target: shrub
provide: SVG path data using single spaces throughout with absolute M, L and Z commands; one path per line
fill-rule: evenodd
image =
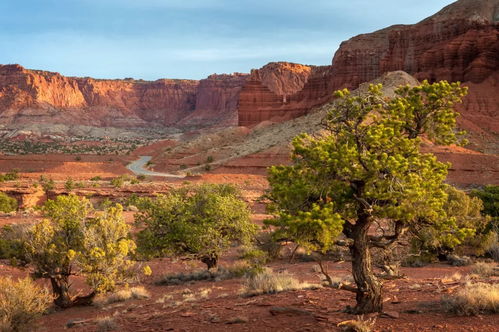
M 480 255 L 485 252 L 483 245 L 488 235 L 487 227 L 488 219 L 482 216 L 480 212 L 483 206 L 481 200 L 477 198 L 468 196 L 466 193 L 447 184 L 444 188 L 447 195 L 443 208 L 447 219 L 451 222 L 453 220 L 459 228 L 457 232 L 458 236 L 452 236 L 438 228 L 425 228 L 415 229 L 411 234 L 413 251 L 420 252 L 424 252 L 435 257 L 449 255 L 459 247 L 469 247 L 475 254 Z M 457 266 L 470 264 L 456 261 L 452 264 Z
M 356 320 L 349 320 L 338 323 L 337 326 L 340 327 L 341 331 L 348 332 L 372 332 L 376 321 L 376 317 L 366 318 L 366 319 L 362 316 L 358 316 Z
M 76 303 L 87 304 L 96 293 L 114 290 L 117 282 L 125 281 L 131 262 L 127 257 L 134 252 L 135 244 L 129 237 L 129 227 L 125 222 L 122 216 L 122 207 L 118 205 L 110 207 L 101 212 L 95 211 L 88 199 L 71 195 L 65 196 L 59 196 L 54 200 L 47 201 L 42 209 L 47 218 L 32 227 L 27 237 L 26 246 L 27 256 L 34 269 L 35 276 L 50 279 L 55 296 L 55 304 L 61 307 L 69 307 Z M 74 275 L 83 275 L 92 291 L 88 296 L 76 297 L 70 295 L 70 277 Z
M 483 202 L 483 207 L 482 212 L 486 215 L 488 215 L 494 218 L 499 218 L 499 185 L 488 185 L 480 189 L 473 190 L 471 193 L 472 196 L 480 198 Z
M 445 297 L 442 300 L 443 306 L 449 311 L 461 315 L 477 315 L 483 313 L 499 313 L 499 284 L 475 283 L 477 284 L 467 284 L 453 295 Z
M 97 297 L 93 300 L 93 304 L 97 306 L 101 307 L 105 305 L 120 302 L 122 302 L 134 299 L 145 299 L 150 298 L 150 294 L 144 287 L 140 286 L 138 287 L 126 288 L 110 294 L 106 295 L 101 295 Z
M 199 186 L 188 186 L 178 189 L 173 189 L 166 195 L 161 195 L 154 199 L 144 198 L 137 202 L 137 207 L 139 211 L 136 215 L 136 220 L 139 226 L 146 226 L 138 235 L 139 251 L 146 256 L 162 256 L 167 255 L 180 256 L 199 260 L 206 264 L 209 269 L 217 266 L 219 256 L 237 242 L 244 244 L 248 244 L 252 241 L 257 227 L 250 222 L 250 212 L 245 202 L 240 199 L 236 188 L 230 185 L 210 185 L 206 184 Z
M 68 192 L 72 191 L 75 187 L 75 184 L 72 178 L 68 178 L 66 181 L 64 186 L 65 188 Z
M 46 178 L 46 177 L 42 175 L 40 178 L 39 183 L 40 181 L 41 186 L 45 193 L 47 193 L 55 189 L 55 183 L 53 179 L 51 178 Z
M 52 300 L 49 292 L 44 288 L 39 287 L 28 278 L 18 280 L 13 282 L 10 278 L 0 277 L 0 331 L 4 332 L 11 331 L 33 331 L 33 321 L 47 310 Z
M 480 262 L 475 264 L 474 264 L 471 269 L 471 273 L 477 274 L 483 277 L 489 277 L 495 275 L 499 270 L 496 273 L 497 264 L 493 264 L 489 263 Z
M 264 294 L 272 294 L 284 291 L 315 288 L 321 287 L 320 286 L 307 283 L 301 283 L 287 272 L 276 273 L 270 269 L 265 269 L 265 270 L 257 274 L 249 276 L 246 280 L 243 292 L 247 296 L 254 296 Z
M 124 178 L 120 176 L 120 177 L 113 178 L 110 182 L 111 185 L 116 188 L 120 188 L 124 186 L 125 182 Z
M 213 156 L 209 155 L 206 160 L 206 163 L 212 163 L 214 160 Z
M 100 181 L 103 179 L 99 176 L 94 176 L 96 177 L 93 177 L 89 180 L 92 181 Z
M 250 267 L 247 265 L 236 265 L 227 268 L 219 267 L 217 269 L 207 270 L 195 271 L 188 273 L 180 273 L 167 275 L 163 276 L 160 280 L 156 282 L 159 285 L 178 285 L 200 281 L 218 281 L 242 277 L 250 271 Z
M 13 225 L 6 225 L 0 229 L 0 259 L 9 259 L 12 265 L 25 265 L 28 263 L 28 259 L 26 253 L 24 242 L 26 240 L 28 231 L 31 226 L 24 224 L 15 224 Z
M 19 171 L 17 170 L 12 170 L 4 174 L 0 174 L 0 182 L 9 181 L 13 181 L 19 179 Z
M 0 192 L 0 212 L 4 212 L 8 213 L 9 212 L 16 211 L 18 207 L 18 203 L 16 199 L 11 197 L 6 194 L 2 192 Z
M 96 321 L 97 327 L 97 332 L 101 332 L 112 331 L 116 329 L 117 328 L 117 324 L 115 322 L 113 317 L 107 316 L 106 317 L 102 317 L 97 319 Z

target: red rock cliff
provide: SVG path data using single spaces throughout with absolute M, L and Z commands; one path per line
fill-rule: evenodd
M 252 71 L 248 80 L 242 89 L 239 98 L 239 105 L 238 109 L 239 125 L 244 126 L 254 125 L 266 120 L 277 121 L 288 120 L 306 114 L 311 108 L 323 104 L 329 100 L 331 94 L 330 83 L 330 66 L 308 66 L 282 62 L 269 64 L 260 69 Z
M 237 125 L 238 121 L 238 116 L 237 109 L 239 102 L 239 95 L 248 78 L 248 74 L 235 73 L 231 75 L 226 74 L 218 75 L 211 75 L 206 79 L 200 81 L 196 98 L 196 108 L 194 112 L 183 119 L 178 123 L 181 125 Z
M 462 115 L 460 125 L 469 131 L 482 135 L 491 135 L 489 139 L 499 133 L 499 69 L 499 0 L 460 0 L 446 7 L 436 14 L 414 25 L 397 25 L 371 33 L 360 35 L 342 43 L 333 58 L 332 81 L 333 90 L 345 87 L 356 88 L 360 83 L 372 80 L 386 72 L 398 70 L 406 71 L 418 79 L 460 81 L 469 87 L 469 95 L 459 109 Z
M 196 103 L 196 95 L 199 81 L 181 80 L 159 80 L 152 82 L 129 80 L 99 80 L 88 78 L 81 78 L 65 77 L 57 73 L 34 70 L 28 70 L 18 65 L 0 65 L 0 123 L 4 124 L 43 123 L 57 123 L 125 127 L 142 126 L 152 123 L 163 125 L 170 125 L 194 111 Z

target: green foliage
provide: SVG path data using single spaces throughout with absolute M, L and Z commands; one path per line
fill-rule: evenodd
M 453 233 L 443 231 L 438 227 L 425 227 L 425 225 L 415 225 L 411 231 L 413 244 L 418 251 L 428 252 L 433 255 L 448 253 L 458 245 L 469 245 L 474 247 L 478 250 L 477 254 L 483 254 L 485 248 L 479 248 L 487 233 L 486 228 L 489 219 L 482 216 L 480 212 L 483 205 L 480 199 L 468 196 L 466 193 L 451 186 L 444 186 L 447 198 L 443 206 L 443 209 L 447 218 L 452 219 L 457 227 L 453 229 Z
M 111 185 L 116 188 L 120 188 L 124 186 L 125 182 L 125 181 L 124 177 L 120 176 L 119 177 L 113 178 L 110 182 Z
M 467 92 L 457 83 L 440 82 L 431 84 L 425 81 L 420 86 L 412 87 L 406 86 L 396 89 L 394 98 L 388 99 L 382 96 L 381 85 L 370 85 L 367 95 L 351 95 L 347 89 L 336 92 L 339 102 L 332 106 L 323 122 L 327 132 L 315 137 L 302 133 L 293 140 L 292 166 L 274 166 L 269 169 L 270 190 L 266 196 L 270 201 L 269 210 L 276 217 L 265 222 L 274 227 L 276 240 L 292 240 L 311 251 L 328 251 L 341 233 L 353 241 L 354 276 L 358 289 L 380 289 L 371 270 L 370 253 L 362 248 L 373 246 L 384 248 L 392 244 L 406 231 L 429 227 L 437 230 L 446 243 L 457 245 L 470 233 L 459 227 L 455 217 L 446 215 L 447 192 L 443 182 L 447 174 L 448 164 L 440 163 L 433 155 L 420 152 L 421 134 L 435 142 L 446 144 L 464 142 L 454 130 L 457 114 L 452 108 Z M 381 307 L 380 297 L 363 292 L 357 294 L 359 313 L 379 311 Z M 377 236 L 368 235 L 369 228 L 382 223 L 389 225 L 390 232 L 380 232 Z
M 71 192 L 75 187 L 75 183 L 72 178 L 68 178 L 65 183 L 65 189 L 69 192 Z
M 103 179 L 99 176 L 94 176 L 96 177 L 93 177 L 89 180 L 92 181 L 100 181 Z
M 43 314 L 48 308 L 52 300 L 48 291 L 44 288 L 40 287 L 27 278 L 14 281 L 9 278 L 4 277 L 0 277 L 0 331 L 7 332 L 34 331 L 34 320 Z
M 135 251 L 135 244 L 129 237 L 129 226 L 123 221 L 121 205 L 112 206 L 101 212 L 95 211 L 88 200 L 71 194 L 67 196 L 59 196 L 54 200 L 50 200 L 45 203 L 43 210 L 46 219 L 34 225 L 26 242 L 27 253 L 35 271 L 35 276 L 50 279 L 54 288 L 54 292 L 57 296 L 56 304 L 63 306 L 68 306 L 72 304 L 67 302 L 70 295 L 63 292 L 69 292 L 69 278 L 74 275 L 84 275 L 87 283 L 94 292 L 105 292 L 114 289 L 116 283 L 124 280 L 131 263 L 127 257 Z
M 26 257 L 26 253 L 24 243 L 26 239 L 27 232 L 30 226 L 25 224 L 16 224 L 12 225 L 8 225 L 4 226 L 0 229 L 0 259 L 6 259 L 10 260 L 11 264 L 15 266 L 20 265 L 22 266 L 28 264 L 28 258 Z
M 210 155 L 206 158 L 206 163 L 212 163 L 214 161 L 214 157 Z
M 206 185 L 190 186 L 171 190 L 167 195 L 159 195 L 156 199 L 144 198 L 137 203 L 140 212 L 135 216 L 138 224 L 145 227 L 138 235 L 139 250 L 145 255 L 156 256 L 170 255 L 179 256 L 185 256 L 201 260 L 210 268 L 217 265 L 218 258 L 234 241 L 246 244 L 251 242 L 255 233 L 255 226 L 249 221 L 250 212 L 245 202 L 240 199 L 236 188 L 230 185 Z
M 6 194 L 2 192 L 0 192 L 0 212 L 4 212 L 8 213 L 9 212 L 16 211 L 18 207 L 18 203 L 16 199 L 11 197 Z
M 0 182 L 9 181 L 13 181 L 19 179 L 19 171 L 17 170 L 12 170 L 4 174 L 0 174 Z
M 55 183 L 53 179 L 51 178 L 46 178 L 45 176 L 41 175 L 39 181 L 41 186 L 45 193 L 47 193 L 54 190 L 55 188 Z
M 499 185 L 487 185 L 480 189 L 476 189 L 471 192 L 471 196 L 476 197 L 482 200 L 483 206 L 482 213 L 485 215 L 491 216 L 495 222 L 495 231 L 498 232 L 499 230 L 499 226 L 498 222 L 499 220 Z

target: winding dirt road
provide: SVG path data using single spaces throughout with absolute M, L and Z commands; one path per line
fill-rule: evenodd
M 172 174 L 168 173 L 164 173 L 151 171 L 145 168 L 146 164 L 153 158 L 150 156 L 140 156 L 139 159 L 132 162 L 126 166 L 126 167 L 136 175 L 154 176 L 161 177 L 183 178 L 186 176 L 184 175 Z

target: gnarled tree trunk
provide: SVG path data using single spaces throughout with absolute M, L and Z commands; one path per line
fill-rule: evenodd
M 214 254 L 209 254 L 211 255 L 208 255 L 201 257 L 200 261 L 207 265 L 208 270 L 217 267 L 218 263 L 218 255 Z
M 69 293 L 69 282 L 67 277 L 61 276 L 56 277 L 51 277 L 50 279 L 52 287 L 53 292 L 55 296 L 54 302 L 58 307 L 63 308 L 68 308 L 73 305 L 73 301 Z
M 356 296 L 357 305 L 353 310 L 355 314 L 362 314 L 382 311 L 382 303 L 381 284 L 375 276 L 372 268 L 371 257 L 368 241 L 368 231 L 370 222 L 368 217 L 361 217 L 353 227 L 352 232 L 353 243 L 350 248 L 352 259 L 352 273 L 357 287 Z

